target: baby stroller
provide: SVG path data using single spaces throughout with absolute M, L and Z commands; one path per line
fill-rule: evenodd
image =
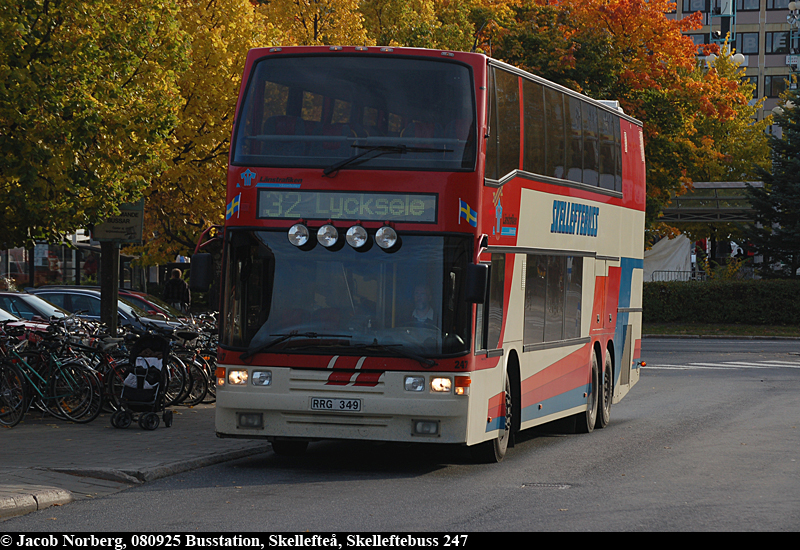
M 168 374 L 166 363 L 170 350 L 170 341 L 163 337 L 152 335 L 142 335 L 133 346 L 130 355 L 130 365 L 125 375 L 120 400 L 120 408 L 111 417 L 112 427 L 123 429 L 129 427 L 133 421 L 138 421 L 140 428 L 147 430 L 155 430 L 159 424 L 159 413 L 161 413 L 165 426 L 171 427 L 174 412 L 165 409 L 165 401 L 168 382 Z

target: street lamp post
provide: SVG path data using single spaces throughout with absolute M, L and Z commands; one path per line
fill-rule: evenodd
M 800 44 L 797 43 L 800 38 L 800 2 L 794 1 L 790 1 L 787 7 L 790 13 L 787 16 L 787 22 L 789 25 L 789 53 L 786 64 L 791 67 L 792 71 L 795 72 L 798 70 L 798 59 L 800 56 Z

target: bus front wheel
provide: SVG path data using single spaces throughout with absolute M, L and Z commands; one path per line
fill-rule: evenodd
M 491 440 L 480 443 L 470 448 L 474 461 L 482 463 L 496 463 L 501 461 L 504 457 L 508 448 L 512 433 L 512 424 L 513 404 L 510 381 L 507 371 L 505 377 L 505 419 L 504 428 L 498 436 Z

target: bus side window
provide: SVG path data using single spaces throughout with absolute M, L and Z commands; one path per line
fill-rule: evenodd
M 501 254 L 492 254 L 492 258 L 489 273 L 488 295 L 485 304 L 477 304 L 476 325 L 476 351 L 481 350 L 488 351 L 498 349 L 502 327 L 504 299 L 505 269 L 505 256 Z
M 485 177 L 491 179 L 498 179 L 498 161 L 497 157 L 498 153 L 497 132 L 498 132 L 496 94 L 494 79 L 494 69 L 490 67 L 487 76 L 488 81 L 487 92 L 487 104 L 486 127 L 487 127 L 486 144 Z
M 583 129 L 581 100 L 570 96 L 565 98 L 565 104 L 569 106 L 566 112 L 568 117 L 566 126 L 569 134 L 569 140 L 567 146 L 567 179 L 576 182 L 583 182 Z
M 614 124 L 619 124 L 614 115 L 605 111 L 599 111 L 599 124 L 600 136 L 599 159 L 599 183 L 600 187 L 611 190 L 615 189 L 615 179 L 617 147 L 615 140 Z
M 498 148 L 498 161 L 497 178 L 499 179 L 519 168 L 520 158 L 520 113 L 519 76 L 495 68 L 495 77 L 497 92 Z
M 566 133 L 566 111 L 564 107 L 564 96 L 556 90 L 545 86 L 545 122 L 546 138 L 545 161 L 545 175 L 557 178 L 566 178 L 565 160 L 567 148 Z
M 543 85 L 532 81 L 523 80 L 524 125 L 524 170 L 532 173 L 546 175 L 547 173 L 545 162 L 546 146 L 544 96 Z
M 489 294 L 487 324 L 487 350 L 497 349 L 499 344 L 503 318 L 504 294 L 505 272 L 505 256 L 502 254 L 492 254 L 492 269 L 490 273 Z

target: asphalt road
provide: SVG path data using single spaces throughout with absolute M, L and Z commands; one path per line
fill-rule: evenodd
M 647 339 L 642 349 L 646 365 L 639 383 L 623 401 L 613 407 L 611 425 L 588 435 L 525 433 L 500 465 L 474 465 L 464 449 L 337 442 L 314 443 L 300 459 L 285 459 L 270 453 L 185 473 L 92 501 L 86 500 L 3 522 L 4 531 L 167 532 L 388 532 L 430 531 L 439 533 L 545 531 L 795 531 L 800 521 L 800 342 Z

